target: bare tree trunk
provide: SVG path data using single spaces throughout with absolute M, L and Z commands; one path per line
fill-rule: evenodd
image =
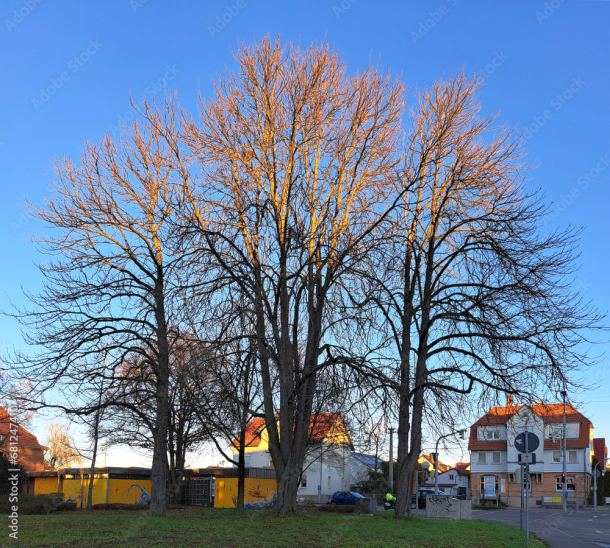
M 290 462 L 282 471 L 277 480 L 277 501 L 276 508 L 280 514 L 294 513 L 296 510 L 297 495 L 300 473 L 302 466 L 298 466 L 294 463 Z
M 93 504 L 93 494 L 94 484 L 95 470 L 98 447 L 99 430 L 100 414 L 99 408 L 95 416 L 95 420 L 93 432 L 93 448 L 90 469 L 89 482 L 88 486 L 87 501 L 87 509 L 91 511 Z
M 150 508 L 151 515 L 156 516 L 164 515 L 167 510 L 167 502 L 168 464 L 167 460 L 169 409 L 169 349 L 164 304 L 163 283 L 161 279 L 156 289 L 156 310 L 158 349 L 157 379 L 156 390 L 156 412 L 153 458 L 151 476 L 152 490 Z
M 97 457 L 99 439 L 99 435 L 101 416 L 101 405 L 103 396 L 104 384 L 101 380 L 99 390 L 99 395 L 97 403 L 98 407 L 95 413 L 93 428 L 93 446 L 90 470 L 87 499 L 87 509 L 91 511 L 93 504 L 93 493 L 96 461 Z
M 245 501 L 245 477 L 246 473 L 245 466 L 245 441 L 246 429 L 244 424 L 240 432 L 239 443 L 238 468 L 238 482 L 237 505 L 237 509 L 243 509 Z

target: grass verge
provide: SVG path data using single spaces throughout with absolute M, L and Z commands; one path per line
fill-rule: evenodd
M 19 546 L 86 546 L 90 547 L 111 546 L 174 547 L 193 546 L 246 547 L 310 547 L 325 546 L 366 547 L 413 546 L 458 547 L 511 547 L 526 546 L 521 533 L 512 526 L 480 520 L 466 521 L 414 519 L 397 521 L 389 515 L 366 516 L 362 515 L 307 512 L 285 517 L 275 515 L 268 511 L 245 511 L 189 508 L 170 511 L 166 517 L 152 518 L 144 511 L 78 511 L 39 516 L 21 516 L 19 526 Z M 542 543 L 531 539 L 530 547 L 543 547 Z

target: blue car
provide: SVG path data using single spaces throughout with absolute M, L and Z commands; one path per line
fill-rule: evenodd
M 337 491 L 331 496 L 330 503 L 340 505 L 355 505 L 368 499 L 361 494 L 356 492 L 348 491 Z

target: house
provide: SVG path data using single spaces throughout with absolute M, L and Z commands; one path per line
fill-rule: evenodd
M 462 498 L 469 498 L 470 494 L 469 484 L 470 474 L 469 463 L 458 463 L 453 467 L 444 463 L 439 460 L 438 468 L 439 472 L 438 483 L 438 488 L 448 494 Z M 424 476 L 426 481 L 419 487 L 428 488 L 435 488 L 435 472 L 433 455 L 422 454 L 418 460 L 419 466 L 429 471 Z
M 351 454 L 350 459 L 350 475 L 351 477 L 350 484 L 354 485 L 368 480 L 372 471 L 382 472 L 382 460 L 374 455 L 367 454 L 353 451 Z
M 16 448 L 17 458 L 19 463 L 24 471 L 37 471 L 44 470 L 44 452 L 48 449 L 40 444 L 35 436 L 13 420 L 11 416 L 5 408 L 0 407 L 0 452 L 8 459 L 9 455 L 15 452 L 13 448 Z
M 433 454 L 423 454 L 418 458 L 418 463 L 422 469 L 428 468 L 432 478 L 433 477 L 435 468 L 435 462 Z M 438 468 L 439 474 L 445 472 L 451 468 L 449 465 L 445 464 L 439 460 Z
M 309 431 L 309 445 L 305 459 L 297 495 L 300 500 L 318 500 L 327 501 L 334 491 L 349 490 L 351 482 L 350 463 L 353 445 L 344 421 L 340 413 L 321 413 L 311 416 Z M 254 418 L 247 424 L 245 442 L 245 466 L 256 468 L 274 468 L 269 449 L 269 440 L 264 418 Z M 235 461 L 238 455 L 239 440 L 233 440 L 231 447 Z
M 444 471 L 441 471 L 441 463 L 439 463 L 439 467 L 438 488 L 447 494 L 464 499 L 470 498 L 470 472 L 469 463 L 465 463 L 459 462 L 453 468 L 443 464 Z M 434 488 L 435 484 L 434 475 L 433 473 L 423 487 L 430 488 Z
M 536 456 L 536 464 L 530 465 L 530 488 L 529 504 L 534 505 L 538 502 L 561 502 L 563 487 L 563 456 L 562 445 L 564 404 L 553 404 L 513 405 L 510 400 L 507 406 L 493 407 L 470 427 L 469 447 L 471 454 L 471 484 L 472 498 L 480 501 L 491 500 L 500 501 L 512 506 L 520 506 L 521 467 L 518 461 L 518 451 L 515 445 L 515 437 L 526 430 L 535 434 L 540 441 L 539 446 L 534 452 Z M 591 472 L 593 427 L 591 421 L 570 405 L 566 405 L 566 424 L 565 433 L 568 500 L 583 504 L 591 491 Z

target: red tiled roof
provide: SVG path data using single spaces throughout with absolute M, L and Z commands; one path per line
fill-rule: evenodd
M 470 473 L 470 463 L 468 462 L 457 462 L 454 467 L 458 473 L 458 474 L 463 475 L 469 475 Z
M 28 431 L 19 425 L 17 425 L 18 441 L 19 447 L 46 450 L 47 448 L 39 443 L 36 437 Z M 8 443 L 9 439 L 9 433 L 11 418 L 9 413 L 4 408 L 0 407 L 0 436 L 2 436 L 2 442 L 0 443 L 0 447 Z
M 311 416 L 310 420 L 309 435 L 311 441 L 319 442 L 325 440 L 334 427 L 340 422 L 339 427 L 344 429 L 343 420 L 340 413 L 322 413 Z M 266 427 L 264 418 L 253 418 L 248 423 L 246 427 L 246 447 L 259 447 L 262 432 Z M 239 447 L 239 438 L 235 438 L 231 444 L 235 447 Z
M 258 447 L 260 443 L 262 431 L 265 429 L 265 418 L 253 418 L 247 423 L 245 433 L 245 447 Z M 240 444 L 240 437 L 234 439 L 232 443 L 234 447 L 238 448 Z
M 506 450 L 506 441 L 494 440 L 477 440 L 477 427 L 482 426 L 505 425 L 511 417 L 521 410 L 523 406 L 512 405 L 493 407 L 472 425 L 470 430 L 469 445 L 469 450 Z M 575 439 L 567 439 L 567 448 L 575 448 L 586 447 L 588 444 L 591 422 L 571 405 L 566 404 L 566 422 L 580 422 L 579 437 Z M 542 418 L 545 424 L 552 423 L 561 423 L 563 419 L 563 403 L 555 404 L 533 404 L 529 406 L 533 412 Z M 559 449 L 559 441 L 544 439 L 544 449 Z
M 451 466 L 444 464 L 439 458 L 439 473 L 442 473 L 451 469 Z M 432 454 L 422 454 L 421 457 L 422 457 L 426 460 L 433 466 L 434 466 L 434 459 Z

